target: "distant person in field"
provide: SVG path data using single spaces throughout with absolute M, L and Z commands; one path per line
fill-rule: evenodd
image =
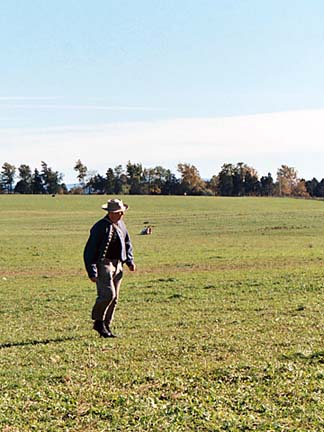
M 141 235 L 151 235 L 152 233 L 152 228 L 151 226 L 147 226 L 146 228 L 145 226 L 141 232 Z
M 89 237 L 84 250 L 84 259 L 86 270 L 91 281 L 96 283 L 97 291 L 97 298 L 92 310 L 92 318 L 94 322 L 93 328 L 99 333 L 102 338 L 115 337 L 110 328 L 113 318 L 119 295 L 120 287 L 123 275 L 123 264 L 127 265 L 130 271 L 135 271 L 136 267 L 134 260 L 132 244 L 125 224 L 122 220 L 128 206 L 118 199 L 112 199 L 102 206 L 103 210 L 107 211 L 107 215 L 101 219 L 91 228 Z

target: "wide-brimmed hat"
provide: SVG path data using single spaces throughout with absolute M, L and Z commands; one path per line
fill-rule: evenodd
M 114 213 L 115 212 L 124 212 L 128 209 L 128 205 L 123 203 L 122 200 L 116 199 L 109 199 L 106 204 L 102 205 L 102 209 L 106 211 Z

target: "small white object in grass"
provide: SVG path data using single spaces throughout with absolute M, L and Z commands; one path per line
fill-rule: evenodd
M 3 277 L 2 280 L 6 281 L 8 279 L 5 277 Z

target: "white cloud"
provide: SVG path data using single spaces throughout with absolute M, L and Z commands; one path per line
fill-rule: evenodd
M 274 163 L 278 168 L 282 163 L 293 164 L 294 160 L 307 161 L 312 153 L 324 155 L 323 145 L 324 137 L 324 110 L 274 113 L 234 117 L 212 118 L 183 118 L 167 120 L 140 122 L 130 122 L 80 126 L 74 125 L 51 128 L 9 129 L 0 129 L 0 145 L 2 162 L 6 161 L 16 164 L 27 163 L 34 167 L 39 165 L 41 160 L 45 160 L 49 165 L 67 174 L 67 182 L 73 174 L 73 164 L 79 157 L 88 167 L 104 173 L 106 168 L 120 163 L 124 165 L 127 161 L 140 162 L 145 166 L 154 166 L 159 164 L 172 169 L 179 161 L 196 164 L 202 175 L 210 175 L 211 164 L 218 166 L 225 162 L 234 162 L 243 161 L 252 165 L 251 159 L 258 161 L 264 159 L 262 169 L 272 171 Z M 267 160 L 271 162 L 272 166 L 266 167 Z M 301 173 L 306 167 L 297 167 Z M 260 166 L 254 166 L 259 170 Z

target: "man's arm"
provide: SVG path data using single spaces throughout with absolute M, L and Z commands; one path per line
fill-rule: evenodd
M 90 231 L 90 235 L 86 244 L 85 247 L 83 256 L 86 270 L 90 279 L 95 282 L 97 275 L 97 267 L 96 263 L 98 258 L 99 249 L 101 241 L 102 233 L 99 225 L 97 222 Z
M 133 248 L 131 240 L 128 232 L 126 228 L 125 238 L 126 256 L 126 264 L 131 272 L 136 270 L 136 266 L 134 261 Z

